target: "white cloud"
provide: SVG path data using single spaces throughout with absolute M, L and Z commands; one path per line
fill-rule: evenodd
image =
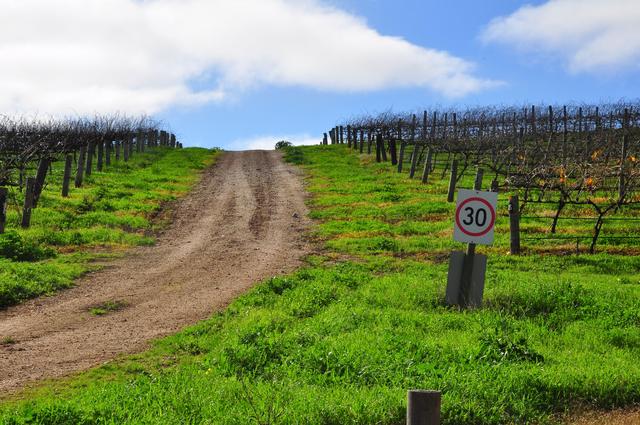
M 278 135 L 274 136 L 270 135 L 264 135 L 234 140 L 228 144 L 228 150 L 273 150 L 277 142 L 283 140 L 288 141 L 297 146 L 304 145 L 315 145 L 320 144 L 321 138 L 311 136 L 308 134 L 295 134 L 291 135 Z
M 337 91 L 364 91 L 407 86 L 423 87 L 448 96 L 460 96 L 487 88 L 495 83 L 473 76 L 473 64 L 446 52 L 417 46 L 400 38 L 381 35 L 357 17 L 314 0 L 3 0 L 0 16 L 0 94 L 0 110 L 64 114 L 120 111 L 153 113 L 175 104 L 196 104 L 223 100 L 229 94 L 261 84 L 290 85 Z M 194 89 L 192 83 L 204 84 L 213 79 L 206 90 Z
M 482 34 L 482 38 L 488 42 L 497 42 L 514 45 L 521 49 L 552 53 L 562 56 L 571 72 L 611 73 L 621 70 L 640 69 L 640 0 L 550 0 L 539 6 L 525 5 L 509 16 L 494 19 Z

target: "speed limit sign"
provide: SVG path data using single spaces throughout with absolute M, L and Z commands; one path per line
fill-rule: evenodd
M 462 189 L 458 191 L 458 195 L 455 213 L 454 236 L 454 240 L 466 243 L 483 244 L 488 245 L 493 243 L 494 233 L 494 227 L 496 218 L 497 196 L 497 192 L 488 192 Z

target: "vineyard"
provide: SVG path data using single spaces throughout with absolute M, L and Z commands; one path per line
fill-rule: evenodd
M 90 271 L 101 267 L 95 263 L 117 255 L 127 248 L 151 244 L 165 221 L 162 216 L 163 206 L 187 192 L 197 179 L 202 169 L 215 155 L 215 151 L 200 149 L 174 149 L 182 146 L 171 133 L 160 129 L 160 125 L 146 118 L 98 117 L 92 120 L 84 119 L 51 122 L 3 119 L 0 129 L 0 205 L 0 310 L 28 299 L 73 286 L 75 279 Z
M 456 110 L 424 111 L 420 120 L 417 114 L 394 114 L 389 112 L 378 115 L 354 118 L 332 129 L 324 135 L 323 144 L 344 144 L 360 153 L 375 154 L 378 162 L 390 161 L 401 172 L 408 170 L 409 177 L 414 179 L 419 172 L 425 185 L 435 178 L 449 177 L 447 200 L 452 202 L 456 187 L 460 187 L 466 175 L 477 170 L 491 178 L 490 190 L 512 195 L 504 209 L 510 217 L 511 237 L 510 249 L 513 254 L 521 253 L 520 240 L 534 244 L 552 239 L 565 247 L 574 242 L 578 253 L 580 240 L 589 240 L 589 253 L 594 253 L 599 240 L 605 240 L 608 245 L 622 245 L 640 237 L 629 230 L 629 223 L 640 221 L 637 205 L 640 201 L 640 109 L 638 104 L 621 102 L 605 105 L 533 106 L 529 107 L 479 108 L 460 111 Z M 578 235 L 573 228 L 564 233 L 559 229 L 561 220 L 581 222 Z M 520 235 L 521 220 L 527 220 L 534 231 L 524 237 Z M 602 232 L 605 222 L 613 223 L 611 232 Z
M 310 423 L 404 423 L 408 387 L 441 390 L 443 424 L 563 423 L 584 411 L 630 408 L 640 400 L 637 353 L 640 346 L 638 288 L 640 266 L 635 243 L 640 231 L 631 224 L 639 220 L 638 117 L 635 104 L 612 105 L 514 109 L 508 121 L 506 110 L 447 111 L 418 115 L 384 115 L 355 119 L 329 132 L 323 146 L 283 147 L 284 158 L 304 169 L 310 218 L 316 221 L 308 236 L 318 248 L 296 272 L 264 280 L 210 319 L 156 342 L 150 352 L 120 359 L 60 381 L 55 380 L 1 401 L 1 423 L 259 423 L 294 424 L 302 417 Z M 63 370 L 77 352 L 75 338 L 91 341 L 90 347 L 115 339 L 131 344 L 133 334 L 156 331 L 162 321 L 178 320 L 183 311 L 173 309 L 177 288 L 189 285 L 179 303 L 193 311 L 207 289 L 212 298 L 197 305 L 208 311 L 223 284 L 238 285 L 240 263 L 258 271 L 271 251 L 290 259 L 300 241 L 279 250 L 261 243 L 276 240 L 271 225 L 282 222 L 281 235 L 291 235 L 305 203 L 301 187 L 285 183 L 290 170 L 278 166 L 279 152 L 223 153 L 182 147 L 172 135 L 148 120 L 98 118 L 92 121 L 21 125 L 7 120 L 3 132 L 2 184 L 8 199 L 7 229 L 0 241 L 14 255 L 0 259 L 0 309 L 71 286 L 78 277 L 97 268 L 91 261 L 103 254 L 106 261 L 129 247 L 154 244 L 154 227 L 163 203 L 194 190 L 186 210 L 166 220 L 179 224 L 159 238 L 153 255 L 134 255 L 101 272 L 83 290 L 69 313 L 52 298 L 46 321 L 59 316 L 65 330 L 51 350 L 37 351 L 42 337 L 31 338 L 30 328 L 42 318 L 30 312 L 34 300 L 15 307 L 23 313 L 8 317 L 0 341 L 0 361 L 38 371 L 52 363 Z M 454 247 L 451 220 L 455 190 L 485 178 L 485 187 L 502 195 L 494 245 L 485 249 L 491 254 L 483 307 L 464 312 L 446 305 L 447 256 Z M 68 317 L 81 316 L 76 333 L 68 331 Z M 282 258 L 262 276 L 272 276 L 284 267 Z M 545 255 L 577 251 L 595 255 Z M 24 373 L 9 366 L 9 377 Z M 189 222 L 202 214 L 198 227 Z M 292 213 L 291 198 L 300 203 Z M 157 293 L 166 298 L 150 303 Z
M 640 0 L 431 1 L 229 0 L 6 1 L 0 13 L 0 338 L 0 425 L 640 425 L 640 88 Z
M 153 344 L 151 351 L 121 358 L 72 377 L 51 382 L 1 401 L 0 423 L 15 424 L 95 423 L 152 424 L 192 423 L 239 424 L 371 424 L 398 425 L 406 423 L 407 389 L 417 388 L 442 390 L 442 424 L 460 425 L 545 424 L 583 424 L 570 420 L 582 411 L 632 409 L 640 400 L 640 371 L 638 360 L 640 341 L 640 257 L 605 252 L 602 246 L 595 255 L 509 255 L 501 245 L 508 242 L 508 233 L 496 232 L 496 247 L 491 247 L 483 308 L 462 311 L 445 304 L 448 253 L 457 245 L 451 238 L 453 204 L 446 202 L 447 180 L 431 175 L 426 186 L 369 155 L 356 153 L 345 145 L 292 147 L 285 149 L 285 157 L 305 170 L 309 215 L 315 222 L 308 234 L 318 247 L 297 272 L 268 278 L 210 318 Z M 252 210 L 241 220 L 233 210 L 227 220 L 219 211 L 220 225 L 210 226 L 211 233 L 236 247 L 242 239 L 227 230 L 224 223 L 252 222 Z M 238 280 L 238 266 L 264 257 L 267 251 L 235 250 L 227 273 L 221 279 Z M 216 162 L 225 176 L 234 161 L 239 169 L 253 169 L 262 181 L 267 166 L 249 167 L 232 159 L 233 153 L 223 153 Z M 206 287 L 215 277 L 194 259 L 184 264 Z M 132 320 L 137 310 L 124 317 L 128 308 L 99 317 L 86 313 L 87 322 Z M 202 260 L 224 261 L 229 251 L 196 254 Z M 212 185 L 216 189 L 238 194 L 237 178 L 234 186 Z M 18 341 L 15 350 L 26 345 L 14 333 L 7 333 Z M 282 179 L 273 179 L 279 191 L 286 189 Z M 170 278 L 182 286 L 193 279 Z M 473 173 L 458 182 L 467 186 Z M 246 240 L 256 238 L 250 227 Z M 213 201 L 222 208 L 228 208 L 224 202 Z M 243 205 L 244 195 L 234 205 Z
M 115 162 L 122 160 L 126 163 L 136 153 L 144 152 L 146 148 L 161 146 L 165 147 L 178 148 L 182 146 L 174 134 L 159 129 L 159 124 L 146 117 L 136 119 L 114 116 L 99 116 L 93 119 L 35 121 L 24 119 L 0 118 L 0 233 L 4 232 L 6 221 L 6 209 L 8 200 L 17 198 L 11 196 L 9 188 L 15 188 L 24 193 L 24 200 L 21 226 L 27 229 L 30 225 L 32 209 L 36 207 L 45 184 L 47 175 L 55 161 L 64 161 L 64 170 L 61 193 L 64 198 L 69 195 L 72 175 L 75 170 L 74 185 L 77 189 L 82 186 L 85 176 L 90 176 L 93 170 L 101 171 Z

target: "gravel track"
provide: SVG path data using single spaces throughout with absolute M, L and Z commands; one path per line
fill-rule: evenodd
M 0 335 L 14 339 L 16 344 L 0 345 L 0 394 L 15 391 L 38 380 L 63 376 L 101 364 L 121 354 L 139 352 L 149 347 L 149 342 L 208 317 L 260 280 L 295 269 L 310 248 L 302 237 L 308 223 L 301 176 L 299 171 L 283 162 L 279 153 L 272 151 L 223 152 L 216 164 L 204 171 L 201 182 L 177 205 L 172 225 L 159 238 L 155 246 L 134 249 L 129 255 L 110 263 L 105 269 L 81 278 L 75 287 L 51 297 L 43 297 L 0 312 Z M 116 301 L 122 303 L 123 309 L 101 316 L 92 315 L 89 310 L 96 305 Z

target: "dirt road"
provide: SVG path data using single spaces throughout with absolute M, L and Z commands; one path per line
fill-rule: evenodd
M 155 246 L 137 249 L 124 258 L 114 262 L 106 269 L 84 277 L 76 287 L 52 297 L 40 299 L 0 312 L 0 335 L 12 337 L 17 343 L 0 346 L 0 393 L 18 389 L 30 382 L 45 378 L 58 377 L 97 365 L 122 353 L 130 353 L 146 349 L 150 340 L 176 331 L 187 325 L 206 318 L 258 281 L 295 268 L 308 249 L 301 236 L 308 223 L 301 180 L 298 171 L 282 162 L 278 153 L 265 151 L 225 152 L 215 166 L 205 171 L 202 181 L 177 207 L 173 224 L 159 239 Z M 89 310 L 98 304 L 117 301 L 124 304 L 123 309 L 103 316 L 92 315 Z

